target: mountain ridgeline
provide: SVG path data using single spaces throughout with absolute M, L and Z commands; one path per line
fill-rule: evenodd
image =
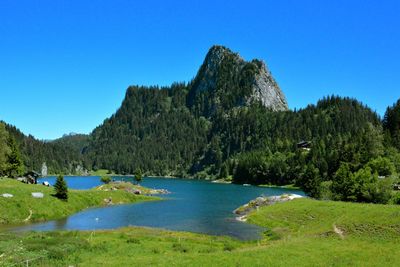
M 238 55 L 223 47 L 215 46 L 210 49 L 204 62 L 194 80 L 188 84 L 174 84 L 168 88 L 130 86 L 121 107 L 113 116 L 93 131 L 91 143 L 88 148 L 88 157 L 94 159 L 93 167 L 100 168 L 112 169 L 120 173 L 132 173 L 137 167 L 155 175 L 167 175 L 190 176 L 211 167 L 211 173 L 216 174 L 224 160 L 231 155 L 250 148 L 246 148 L 244 132 L 240 128 L 232 137 L 231 144 L 225 153 L 215 152 L 216 146 L 221 147 L 220 141 L 222 137 L 217 131 L 219 126 L 217 122 L 224 118 L 240 116 L 240 112 L 252 106 L 260 105 L 266 110 L 288 110 L 284 95 L 262 61 L 246 62 Z
M 399 138 L 400 134 L 400 101 L 388 109 L 383 120 L 368 107 L 353 99 L 334 96 L 325 97 L 315 105 L 310 105 L 302 110 L 289 111 L 285 97 L 265 63 L 259 60 L 246 61 L 237 54 L 222 46 L 213 46 L 209 51 L 195 78 L 189 83 L 175 83 L 168 87 L 155 87 L 132 86 L 128 88 L 121 107 L 92 132 L 90 136 L 71 136 L 50 142 L 37 141 L 32 137 L 26 137 L 9 125 L 9 131 L 20 145 L 26 167 L 38 170 L 43 162 L 47 162 L 50 172 L 74 172 L 79 165 L 89 170 L 106 169 L 123 174 L 133 174 L 138 168 L 148 175 L 206 178 L 229 178 L 238 183 L 267 184 L 299 184 L 308 194 L 319 197 L 328 191 L 335 192 L 335 179 L 346 177 L 352 179 L 362 171 L 375 173 L 380 176 L 389 176 L 400 172 Z M 368 194 L 364 192 L 352 197 L 363 202 Z M 308 148 L 299 148 L 300 141 L 306 141 Z M 341 199 L 348 197 L 337 194 L 336 198 Z
M 51 141 L 44 141 L 38 140 L 31 135 L 27 136 L 14 126 L 5 123 L 5 129 L 7 130 L 9 137 L 13 139 L 18 145 L 22 160 L 26 171 L 34 170 L 40 173 L 43 163 L 46 163 L 49 169 L 50 173 L 57 173 L 78 174 L 76 170 L 82 169 L 83 165 L 88 166 L 90 165 L 85 159 L 83 152 L 85 147 L 87 147 L 89 140 L 89 136 L 80 134 L 65 135 L 62 138 Z

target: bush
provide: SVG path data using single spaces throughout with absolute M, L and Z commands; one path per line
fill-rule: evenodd
M 60 174 L 57 178 L 54 188 L 56 192 L 55 196 L 60 199 L 64 200 L 68 200 L 68 190 L 67 185 L 65 181 L 63 176 L 61 175 Z
M 390 201 L 392 197 L 392 193 L 393 185 L 392 179 L 388 178 L 383 178 L 385 179 L 379 179 L 377 182 L 369 184 L 368 193 L 369 198 L 369 202 L 375 203 L 386 204 Z
M 180 243 L 173 243 L 173 247 L 172 245 L 173 250 L 178 252 L 185 253 L 189 252 L 189 248 L 185 246 L 184 246 Z
M 50 259 L 61 260 L 65 258 L 68 254 L 68 253 L 60 248 L 54 247 L 55 248 L 50 248 L 48 252 L 48 256 Z
M 332 181 L 325 181 L 321 183 L 320 188 L 320 199 L 325 200 L 333 200 L 333 195 L 331 191 Z
M 331 185 L 332 197 L 336 200 L 348 201 L 367 202 L 384 204 L 388 203 L 392 196 L 393 179 L 389 178 L 378 179 L 378 171 L 373 172 L 369 164 L 365 168 L 361 168 L 356 172 L 351 172 L 350 164 L 346 163 L 342 163 L 339 169 L 336 173 Z
M 125 241 L 129 244 L 139 244 L 141 243 L 140 239 L 135 238 L 131 237 L 129 238 Z
M 100 181 L 106 184 L 109 184 L 111 182 L 111 178 L 108 176 L 102 176 L 100 180 L 102 180 Z
M 232 243 L 228 242 L 227 242 L 225 243 L 224 244 L 223 250 L 225 251 L 232 251 L 236 248 L 235 247 Z
M 400 193 L 396 193 L 394 194 L 393 194 L 392 198 L 391 198 L 389 203 L 391 204 L 395 204 L 400 205 Z

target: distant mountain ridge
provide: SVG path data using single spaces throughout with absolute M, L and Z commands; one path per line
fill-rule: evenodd
M 16 141 L 19 146 L 22 156 L 22 158 L 27 170 L 33 170 L 40 172 L 43 163 L 46 162 L 47 165 L 51 174 L 58 173 L 75 174 L 76 167 L 81 166 L 85 164 L 83 149 L 88 145 L 89 136 L 81 134 L 73 135 L 68 135 L 58 139 L 49 141 L 39 140 L 32 136 L 31 135 L 27 136 L 14 126 L 4 123 L 8 132 Z

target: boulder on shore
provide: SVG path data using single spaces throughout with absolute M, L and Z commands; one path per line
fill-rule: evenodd
M 33 192 L 31 193 L 33 198 L 43 198 L 44 196 L 44 194 L 40 192 Z
M 106 198 L 103 200 L 106 205 L 113 205 L 112 199 L 111 195 L 109 198 Z

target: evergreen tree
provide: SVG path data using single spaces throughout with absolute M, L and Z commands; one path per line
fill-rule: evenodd
M 220 170 L 219 177 L 219 178 L 223 179 L 228 178 L 229 174 L 229 168 L 227 163 L 223 164 Z
M 59 175 L 56 180 L 56 182 L 54 186 L 55 192 L 56 190 L 55 196 L 60 199 L 65 201 L 68 200 L 68 190 L 67 185 L 65 181 L 63 176 L 61 175 Z
M 355 177 L 351 170 L 351 167 L 349 163 L 342 163 L 340 167 L 336 173 L 332 183 L 331 189 L 334 196 L 336 200 L 349 201 L 356 201 L 357 197 L 356 188 L 358 184 L 356 181 Z
M 137 171 L 136 169 L 134 177 L 137 184 L 139 184 L 142 180 L 142 172 L 140 168 L 137 168 Z
M 302 190 L 306 193 L 311 197 L 319 199 L 321 195 L 321 178 L 319 172 L 317 168 L 311 164 L 309 164 L 305 169 L 304 173 L 301 176 L 301 182 L 300 182 Z
M 400 98 L 395 104 L 390 107 L 388 107 L 384 116 L 383 122 L 383 126 L 386 131 L 388 132 L 389 142 L 393 144 L 398 149 L 400 149 Z
M 13 136 L 9 136 L 8 141 L 8 145 L 10 149 L 10 152 L 7 158 L 7 164 L 6 173 L 8 177 L 17 177 L 17 176 L 22 174 L 24 170 L 24 167 L 22 159 L 20 153 L 19 149 Z
M 9 155 L 11 151 L 9 147 L 8 142 L 9 135 L 6 129 L 4 124 L 0 122 L 0 176 L 6 174 L 7 164 L 8 155 Z

